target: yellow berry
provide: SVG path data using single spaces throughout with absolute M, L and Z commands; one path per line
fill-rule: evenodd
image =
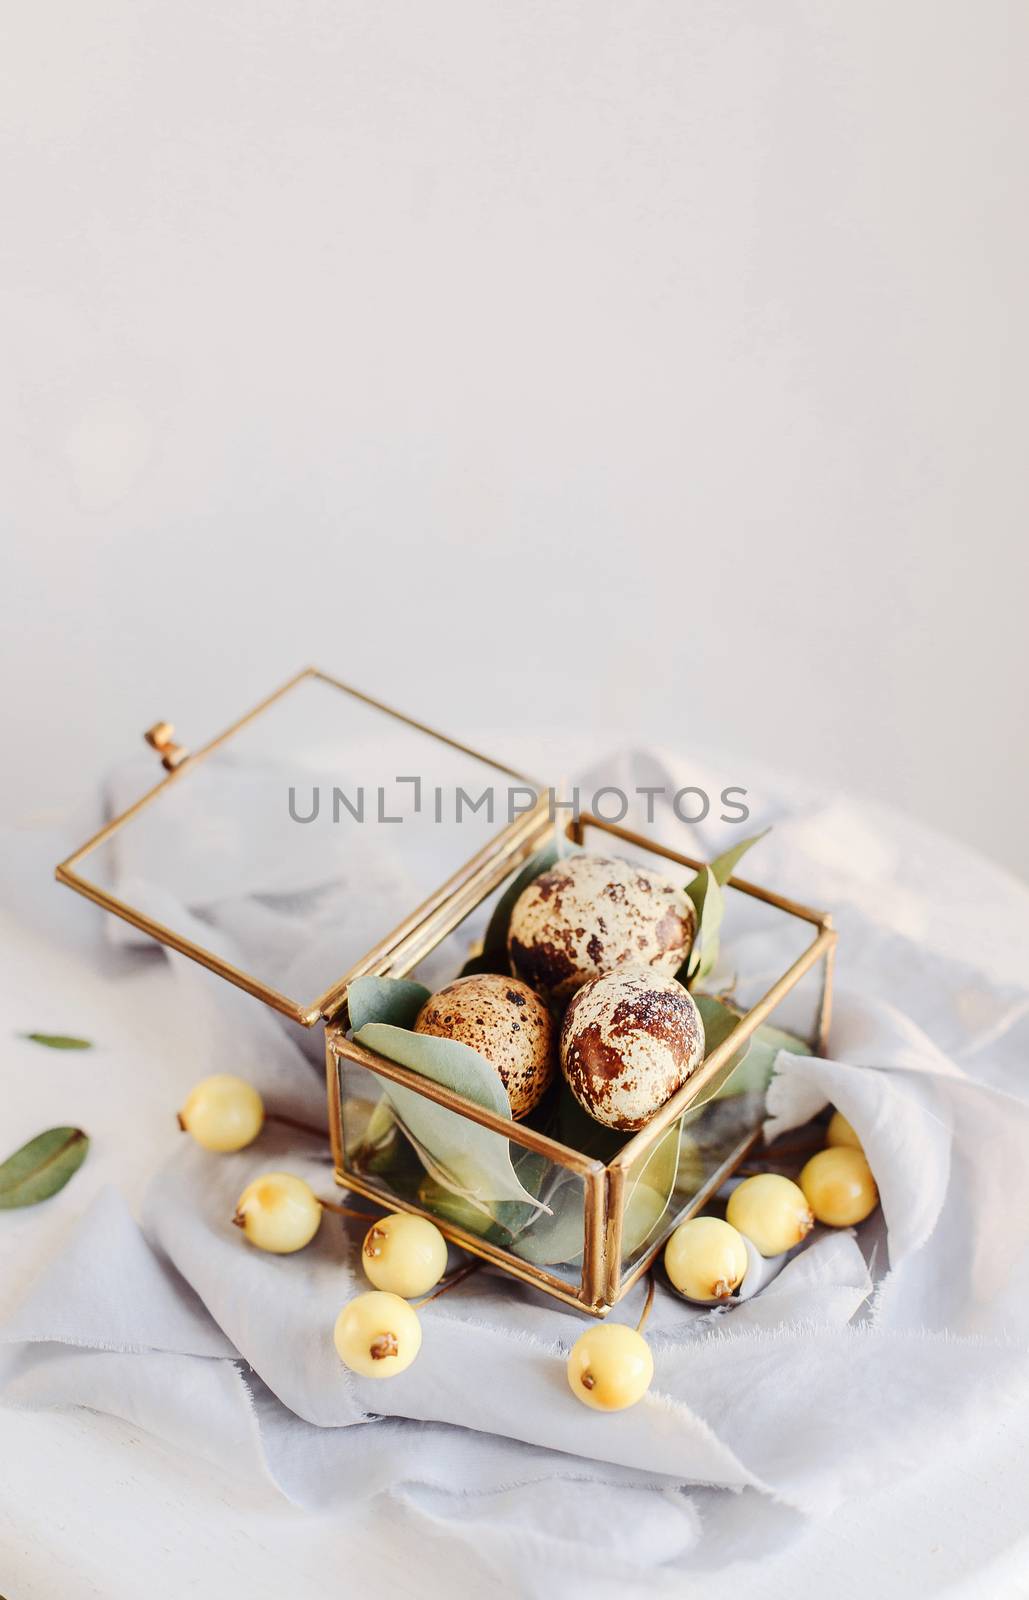
M 407 1369 L 417 1357 L 421 1344 L 421 1325 L 416 1311 L 403 1299 L 394 1294 L 372 1290 L 359 1295 L 345 1305 L 338 1316 L 334 1330 L 335 1347 L 342 1362 L 352 1371 L 361 1376 L 378 1379 L 395 1376 Z
M 763 1257 L 777 1256 L 799 1244 L 807 1235 L 813 1225 L 813 1215 L 804 1194 L 797 1184 L 784 1176 L 771 1173 L 761 1173 L 744 1180 L 731 1194 L 727 1207 L 727 1221 L 748 1238 Z
M 250 1144 L 260 1132 L 265 1117 L 261 1096 L 254 1087 L 241 1078 L 226 1073 L 204 1079 L 193 1088 L 178 1116 L 180 1127 L 191 1134 L 205 1149 L 221 1152 L 235 1152 Z
M 826 1144 L 830 1147 L 846 1147 L 861 1151 L 862 1147 L 853 1127 L 840 1111 L 835 1110 L 829 1123 L 826 1136 Z
M 604 1411 L 622 1410 L 637 1403 L 647 1391 L 653 1378 L 653 1359 L 648 1344 L 639 1332 L 622 1324 L 600 1324 L 584 1332 L 573 1346 L 567 1361 L 567 1378 L 573 1393 L 587 1406 Z
M 389 1214 L 373 1224 L 366 1235 L 362 1247 L 362 1262 L 366 1275 L 375 1287 L 407 1299 L 427 1293 L 444 1275 L 447 1264 L 447 1245 L 438 1228 L 428 1219 L 404 1213 Z
M 878 1190 L 867 1160 L 860 1150 L 838 1146 L 821 1151 L 808 1161 L 800 1175 L 802 1189 L 818 1221 L 833 1227 L 849 1227 L 863 1221 L 878 1205 Z
M 247 1186 L 240 1197 L 233 1220 L 236 1225 L 244 1229 L 247 1239 L 258 1248 L 274 1253 L 290 1253 L 304 1248 L 318 1231 L 322 1217 L 322 1206 L 308 1184 L 301 1179 L 286 1173 L 274 1172 L 260 1177 Z
M 744 1239 L 734 1226 L 716 1217 L 695 1217 L 681 1224 L 670 1237 L 665 1249 L 664 1262 L 669 1279 L 677 1290 L 692 1300 L 709 1304 L 727 1300 L 743 1281 L 749 1263 Z

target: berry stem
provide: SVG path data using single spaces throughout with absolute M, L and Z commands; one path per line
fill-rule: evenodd
M 483 1264 L 481 1260 L 476 1259 L 458 1269 L 442 1282 L 425 1297 L 412 1303 L 415 1309 L 420 1309 L 433 1300 L 441 1296 L 480 1268 Z
M 319 1198 L 319 1204 L 326 1210 L 345 1217 L 365 1222 L 369 1224 L 373 1223 L 376 1219 L 372 1214 L 349 1207 L 330 1201 Z
M 649 1317 L 653 1304 L 655 1294 L 656 1280 L 652 1271 L 648 1276 L 648 1290 L 644 1306 L 635 1331 L 641 1333 Z
M 282 1113 L 266 1112 L 265 1117 L 265 1122 L 275 1122 L 313 1136 L 323 1140 L 327 1139 L 327 1129 L 316 1127 L 303 1121 Z

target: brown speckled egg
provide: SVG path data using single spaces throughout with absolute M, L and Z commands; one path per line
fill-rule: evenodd
M 560 1057 L 563 1073 L 573 1094 L 590 1116 L 610 1127 L 622 1130 L 639 1130 L 703 1061 L 705 1050 L 703 1020 L 691 994 L 679 983 L 648 968 L 623 968 L 586 983 L 574 996 L 566 1012 L 560 1039 Z
M 547 999 L 562 1004 L 585 982 L 624 965 L 648 966 L 661 973 L 674 974 L 688 954 L 696 928 L 696 913 L 685 891 L 661 877 L 627 861 L 583 852 L 571 855 L 534 880 L 517 899 L 509 922 L 508 949 L 514 972 Z
M 556 1061 L 556 1030 L 549 1011 L 532 989 L 517 979 L 491 974 L 474 974 L 455 980 L 425 1002 L 416 1020 L 414 1032 L 458 1040 L 474 1049 L 496 1068 L 508 1092 L 514 1118 L 524 1117 L 539 1101 L 553 1078 Z

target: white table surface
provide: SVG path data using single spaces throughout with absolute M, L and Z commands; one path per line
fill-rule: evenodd
M 196 1593 L 229 1600 L 297 1593 L 309 1600 L 387 1587 L 420 1594 L 524 1593 L 512 1571 L 510 1547 L 482 1534 L 472 1546 L 429 1518 L 382 1497 L 358 1522 L 300 1511 L 254 1477 L 244 1462 L 237 1482 L 111 1418 L 80 1412 L 37 1414 L 3 1410 L 0 1414 L 0 1591 L 8 1600 L 167 1597 Z M 171 1113 L 196 1073 L 178 1046 L 174 1016 L 152 1025 L 158 962 L 143 958 L 128 971 L 96 951 L 96 910 L 46 880 L 59 842 L 51 833 L 27 830 L 4 836 L 4 875 L 19 910 L 0 913 L 0 945 L 4 952 L 1 999 L 8 1032 L 62 1026 L 98 1041 L 91 1055 L 47 1051 L 10 1037 L 5 1045 L 3 1138 L 12 1147 L 46 1125 L 79 1121 L 94 1139 L 88 1162 L 63 1192 L 40 1208 L 5 1214 L 0 1232 L 0 1318 L 16 1303 L 40 1267 L 57 1253 L 99 1189 L 113 1182 L 136 1208 L 149 1175 L 177 1138 Z M 999 1417 L 972 1457 L 923 1472 L 890 1491 L 808 1527 L 783 1548 L 728 1571 L 747 1581 L 748 1591 L 787 1598 L 830 1591 L 840 1600 L 867 1600 L 868 1594 L 996 1595 L 1029 1592 L 1029 1535 L 1026 1531 L 1029 1443 Z M 932 874 L 945 856 L 948 870 L 977 873 L 986 907 L 1008 903 L 1014 917 L 1026 915 L 1023 887 L 926 833 L 916 874 Z M 766 1509 L 759 1497 L 698 1493 L 704 1522 L 718 1524 L 720 1557 L 760 1533 Z M 648 1593 L 665 1592 L 662 1581 L 647 1576 Z M 625 1577 L 612 1579 L 611 1592 L 625 1592 Z M 683 1592 L 681 1574 L 667 1592 Z

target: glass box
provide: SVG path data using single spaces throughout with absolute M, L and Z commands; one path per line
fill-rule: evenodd
M 732 1075 L 757 1031 L 773 1023 L 818 1052 L 828 1030 L 835 934 L 829 917 L 734 876 L 725 884 L 727 947 L 746 956 L 734 979 L 731 1026 L 712 1042 L 701 1066 L 639 1132 L 614 1139 L 594 1124 L 556 1138 L 545 1117 L 511 1121 L 355 1042 L 349 1027 L 348 988 L 358 976 L 413 977 L 436 989 L 461 972 L 491 908 L 545 842 L 624 856 L 669 876 L 705 863 L 589 813 L 557 826 L 542 785 L 309 668 L 193 755 L 174 742 L 172 726 L 159 722 L 146 736 L 168 771 L 161 783 L 131 801 L 117 784 L 107 826 L 57 868 L 57 878 L 118 916 L 132 931 L 188 955 L 306 1029 L 324 1025 L 329 1128 L 337 1183 L 383 1206 L 429 1215 L 450 1240 L 522 1281 L 595 1315 L 604 1315 L 646 1270 L 678 1223 L 702 1207 L 760 1136 L 764 1089 L 734 1090 Z M 468 1196 L 452 1169 L 441 1171 L 418 1136 L 423 1122 L 447 1118 L 448 1143 L 512 1171 L 531 1201 L 508 1198 L 487 1206 Z

